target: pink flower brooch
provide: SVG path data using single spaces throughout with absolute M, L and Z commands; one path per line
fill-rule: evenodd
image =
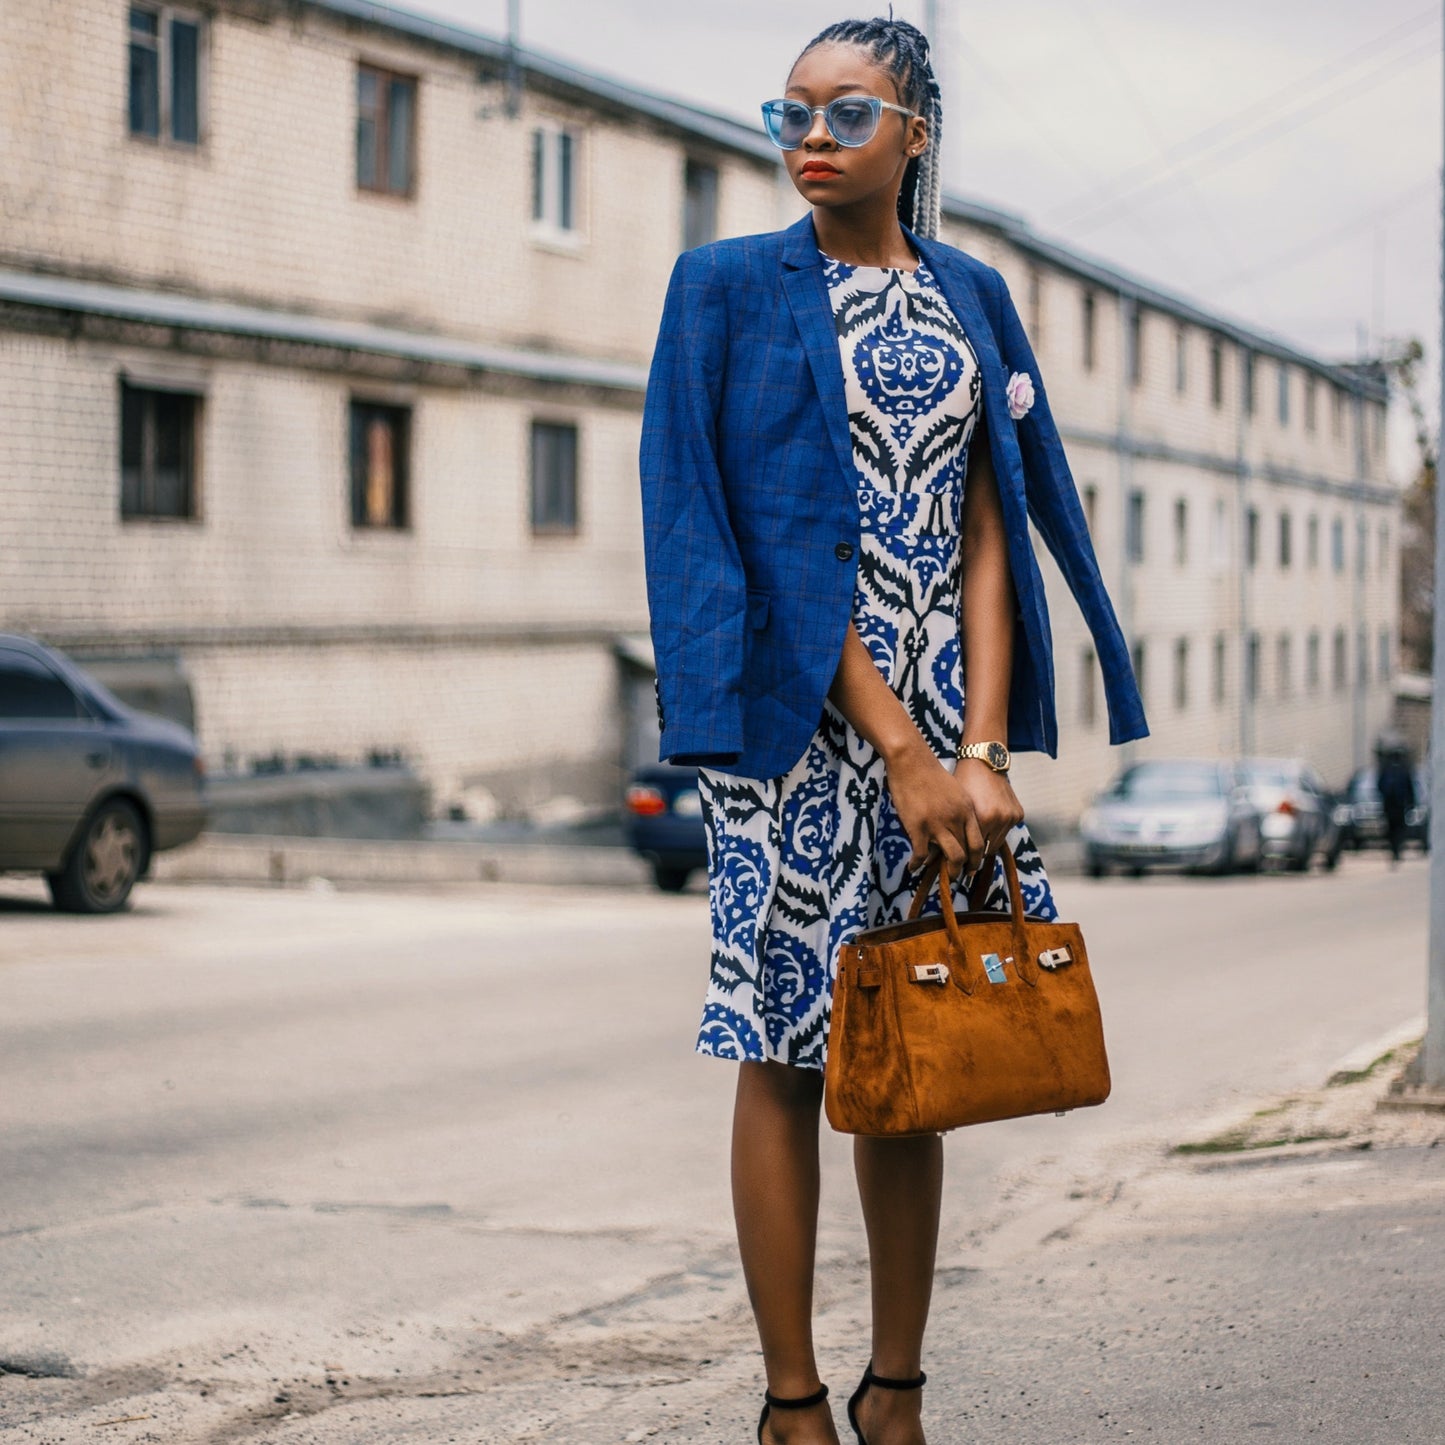
M 1010 417 L 1016 421 L 1022 418 L 1031 408 L 1035 398 L 1032 380 L 1028 373 L 1013 372 L 1006 386 L 1006 393 Z

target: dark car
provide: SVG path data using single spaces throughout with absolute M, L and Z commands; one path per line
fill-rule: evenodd
M 1079 827 L 1084 842 L 1086 868 L 1091 876 L 1101 876 L 1113 865 L 1137 874 L 1153 867 L 1228 873 L 1243 868 L 1257 869 L 1261 859 L 1259 820 L 1233 764 L 1209 760 L 1156 760 L 1128 766 L 1084 813 Z
M 707 867 L 706 842 L 696 768 L 659 763 L 641 767 L 635 773 L 624 797 L 626 831 L 629 845 L 651 864 L 657 887 L 669 892 L 682 891 L 694 870 Z
M 67 911 L 102 914 L 123 908 L 136 881 L 145 875 L 154 854 L 192 840 L 204 826 L 204 770 L 194 735 L 178 724 L 133 710 L 61 654 L 27 638 L 0 633 L 0 872 L 43 872 L 56 906 Z
M 1359 770 L 1352 776 L 1335 808 L 1335 815 L 1344 846 L 1357 850 L 1375 846 L 1385 847 L 1388 841 L 1384 810 L 1377 786 L 1377 767 L 1369 766 Z M 1406 841 L 1417 844 L 1423 852 L 1429 849 L 1430 776 L 1427 768 L 1417 768 L 1414 772 L 1416 804 L 1406 815 Z
M 1327 868 L 1332 869 L 1337 865 L 1342 845 L 1341 831 L 1335 819 L 1335 801 L 1312 766 L 1299 759 L 1275 758 L 1249 758 L 1236 765 L 1242 782 L 1258 815 L 1264 858 L 1280 862 L 1294 871 L 1306 872 L 1317 853 Z

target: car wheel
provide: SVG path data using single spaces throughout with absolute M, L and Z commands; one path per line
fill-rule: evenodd
M 1313 852 L 1313 845 L 1307 840 L 1298 854 L 1290 858 L 1288 866 L 1291 871 L 1304 873 L 1308 871 L 1312 860 Z
M 1336 844 L 1325 853 L 1323 861 L 1323 867 L 1328 872 L 1334 872 L 1338 867 L 1342 850 L 1340 845 Z
M 1089 860 L 1085 866 L 1086 875 L 1092 879 L 1101 879 L 1106 877 L 1108 871 L 1105 864 L 1096 860 Z
M 55 907 L 67 912 L 95 914 L 112 913 L 124 907 L 143 867 L 146 846 L 145 825 L 133 804 L 117 798 L 104 804 L 93 814 L 60 871 L 46 875 Z
M 661 864 L 655 864 L 653 869 L 656 886 L 662 891 L 676 893 L 684 890 L 692 870 L 688 868 Z

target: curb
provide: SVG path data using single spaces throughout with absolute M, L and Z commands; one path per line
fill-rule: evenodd
M 151 877 L 160 882 L 240 884 L 254 886 L 292 886 L 320 879 L 335 883 L 383 885 L 485 883 L 579 884 L 614 887 L 648 887 L 652 873 L 643 860 L 624 848 L 573 845 L 353 840 L 257 835 L 232 836 L 204 833 L 195 844 L 156 857 Z

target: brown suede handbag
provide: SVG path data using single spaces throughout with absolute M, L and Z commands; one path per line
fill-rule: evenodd
M 925 862 L 906 922 L 863 931 L 841 947 L 833 993 L 825 1072 L 825 1110 L 834 1130 L 873 1137 L 938 1133 L 969 1124 L 1101 1104 L 1110 1092 L 1110 1079 L 1100 1012 L 1081 931 L 1077 924 L 1025 917 L 1013 853 L 1005 847 L 1001 854 L 1008 881 L 1011 913 L 979 911 L 994 873 L 992 856 L 976 872 L 967 913 L 956 915 L 947 860 L 939 853 Z M 940 883 L 941 915 L 919 916 L 935 877 Z

